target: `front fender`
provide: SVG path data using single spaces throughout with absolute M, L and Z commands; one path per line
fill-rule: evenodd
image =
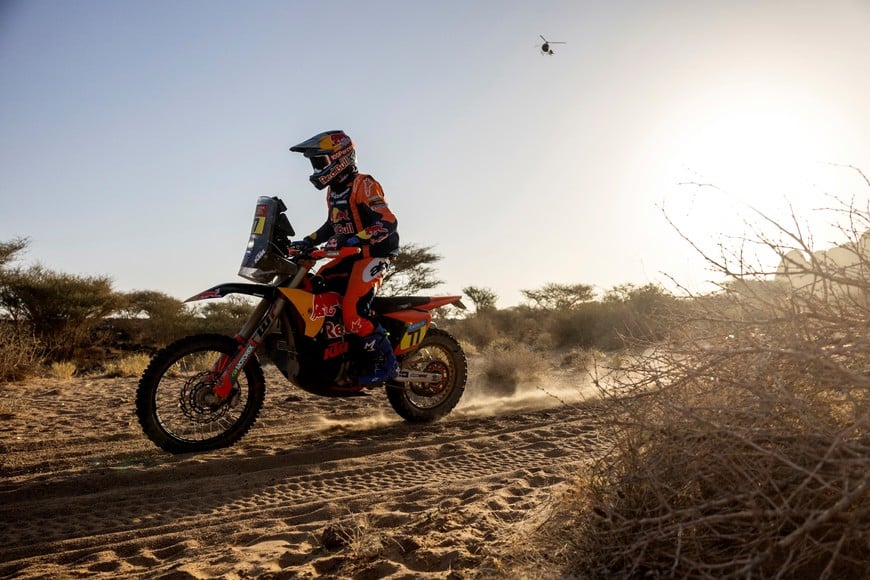
M 277 291 L 275 287 L 260 284 L 244 283 L 225 283 L 210 288 L 183 301 L 188 302 L 210 299 L 222 298 L 231 294 L 242 294 L 260 297 L 274 298 Z

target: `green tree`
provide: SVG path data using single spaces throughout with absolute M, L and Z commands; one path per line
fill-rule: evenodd
M 11 311 L 5 304 L 16 305 L 20 302 L 9 290 L 6 281 L 10 272 L 8 265 L 15 261 L 20 253 L 24 251 L 29 243 L 26 238 L 18 238 L 5 242 L 0 242 L 0 382 L 25 378 L 39 363 L 44 353 L 44 348 L 27 320 L 19 320 L 14 317 L 18 310 Z
M 461 290 L 474 304 L 476 313 L 490 312 L 495 310 L 498 296 L 495 292 L 490 289 L 472 286 L 467 286 Z
M 571 285 L 565 284 L 549 283 L 539 289 L 531 290 L 521 290 L 522 294 L 538 308 L 549 311 L 564 310 L 570 310 L 582 303 L 590 301 L 594 298 L 594 291 L 593 286 L 584 284 L 575 284 Z
M 255 306 L 250 298 L 242 296 L 232 295 L 220 300 L 201 303 L 197 308 L 195 325 L 198 332 L 214 332 L 229 335 L 236 334 L 254 310 Z
M 432 252 L 433 246 L 419 246 L 412 243 L 401 246 L 398 255 L 384 279 L 380 294 L 387 296 L 412 295 L 441 285 L 443 282 L 436 277 L 436 269 L 431 265 L 440 260 L 441 256 Z
M 15 320 L 19 320 L 20 308 L 20 301 L 15 295 L 11 293 L 7 280 L 18 273 L 19 269 L 10 269 L 8 265 L 16 260 L 19 254 L 24 251 L 29 242 L 26 238 L 18 238 L 5 242 L 0 242 L 0 315 L 7 319 Z
M 16 259 L 18 254 L 26 248 L 29 242 L 27 238 L 16 238 L 7 242 L 0 242 L 0 276 L 4 268 L 10 263 Z
M 657 307 L 671 303 L 674 298 L 660 286 L 653 284 L 647 284 L 642 286 L 638 286 L 634 284 L 628 283 L 612 287 L 605 293 L 602 300 L 606 303 L 615 303 L 630 304 L 638 313 L 645 314 L 651 314 Z
M 107 316 L 124 305 L 122 297 L 113 291 L 109 277 L 90 277 L 70 275 L 49 270 L 40 265 L 35 265 L 25 269 L 4 270 L 3 275 L 3 289 L 0 295 L 0 307 L 14 320 L 29 322 L 35 334 L 46 347 L 49 355 L 57 359 L 70 358 L 77 348 L 88 342 L 93 328 Z
M 124 295 L 125 305 L 122 310 L 122 315 L 128 318 L 131 327 L 135 327 L 138 332 L 131 331 L 134 341 L 154 346 L 162 346 L 186 333 L 193 321 L 193 314 L 182 301 L 163 293 L 156 291 L 143 290 L 130 292 Z

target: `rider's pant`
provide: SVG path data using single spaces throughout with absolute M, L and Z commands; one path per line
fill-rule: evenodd
M 370 335 L 376 328 L 370 319 L 372 299 L 381 285 L 390 262 L 388 258 L 374 257 L 338 258 L 326 263 L 316 274 L 322 276 L 328 287 L 343 294 L 342 303 L 343 322 L 346 333 L 355 334 L 362 337 Z

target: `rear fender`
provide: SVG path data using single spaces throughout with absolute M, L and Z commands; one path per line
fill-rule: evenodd
M 412 309 L 395 312 L 384 315 L 384 318 L 392 319 L 400 322 L 398 335 L 398 339 L 394 347 L 394 352 L 398 355 L 405 354 L 417 348 L 425 336 L 431 324 L 431 316 L 428 311 Z
M 417 306 L 417 308 L 422 308 L 426 310 L 433 310 L 433 309 L 452 304 L 465 311 L 466 307 L 461 301 L 461 296 L 439 296 L 437 297 L 430 297 L 428 302 L 423 305 Z
M 430 327 L 432 319 L 431 310 L 451 304 L 465 310 L 460 296 L 416 297 L 393 297 L 381 298 L 379 306 L 383 309 L 382 318 L 396 321 L 389 325 L 398 338 L 394 343 L 394 352 L 399 356 L 407 354 L 419 347 Z

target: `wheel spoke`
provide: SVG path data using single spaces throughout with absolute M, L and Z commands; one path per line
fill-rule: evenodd
M 241 417 L 246 403 L 247 383 L 243 373 L 238 378 L 238 383 L 229 397 L 219 401 L 214 393 L 214 387 L 218 377 L 213 370 L 227 357 L 223 353 L 215 351 L 197 351 L 179 358 L 163 376 L 157 387 L 155 394 L 157 419 L 170 436 L 187 441 L 201 441 L 209 439 L 232 428 Z
M 262 371 L 256 358 L 249 360 L 227 396 L 221 398 L 215 391 L 220 382 L 221 371 L 238 348 L 238 343 L 231 337 L 209 334 L 185 337 L 160 351 L 143 374 L 137 393 L 137 416 L 147 436 L 163 449 L 176 453 L 202 451 L 229 446 L 242 437 L 255 422 L 263 403 L 265 388 Z

